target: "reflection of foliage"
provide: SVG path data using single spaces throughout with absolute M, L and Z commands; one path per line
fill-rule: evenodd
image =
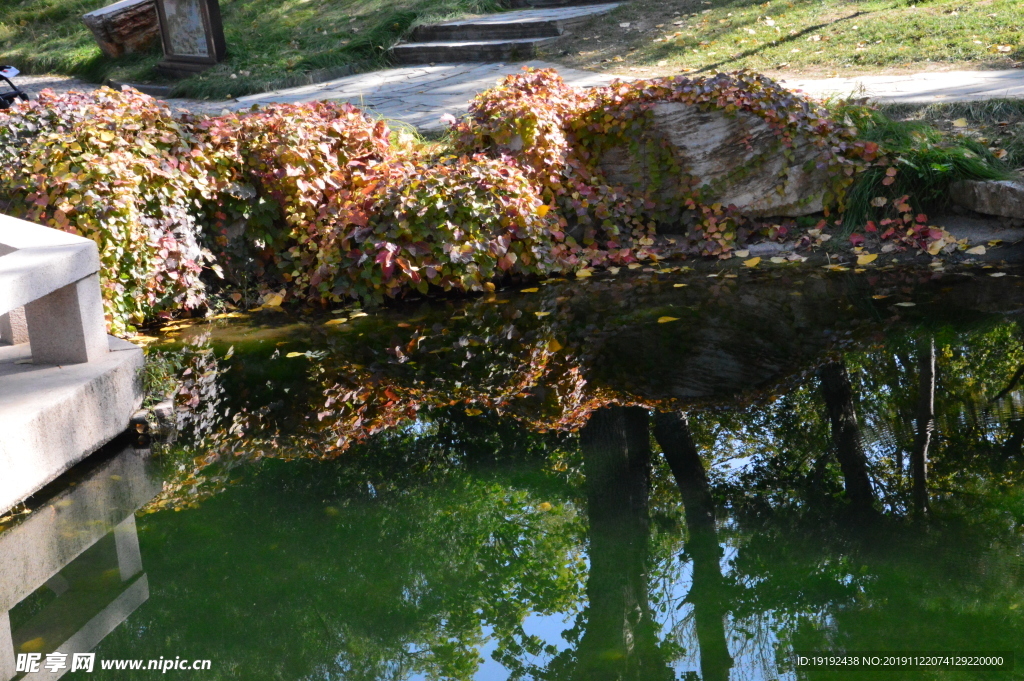
M 450 447 L 453 434 L 444 423 L 393 431 L 333 462 L 267 462 L 236 479 L 229 499 L 215 499 L 184 513 L 150 515 L 140 521 L 142 547 L 153 586 L 149 605 L 133 622 L 146 632 L 155 656 L 169 644 L 183 651 L 200 638 L 207 657 L 233 662 L 220 668 L 221 678 L 306 678 L 314 673 L 347 680 L 402 679 L 418 673 L 432 679 L 471 679 L 478 668 L 478 647 L 488 635 L 497 641 L 499 650 L 534 649 L 536 644 L 523 632 L 522 621 L 527 613 L 573 612 L 581 598 L 584 568 L 580 522 L 569 492 L 556 476 L 517 466 L 509 472 L 477 459 L 490 453 L 488 443 L 462 432 L 462 441 L 476 443 L 461 450 Z M 106 656 L 123 647 L 138 651 L 140 643 L 125 629 L 103 642 Z M 523 433 L 507 430 L 498 440 L 541 455 L 548 444 L 537 440 L 523 448 Z M 477 475 L 466 474 L 468 461 L 483 466 Z

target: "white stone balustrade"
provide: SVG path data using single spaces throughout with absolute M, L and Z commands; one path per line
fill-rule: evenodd
M 4 339 L 15 342 L 23 339 L 23 335 L 14 331 L 22 307 L 33 361 L 39 364 L 68 364 L 95 361 L 108 351 L 98 273 L 100 264 L 96 244 L 87 239 L 0 214 L 0 313 L 7 318 L 0 326 Z
M 0 450 L 0 514 L 19 503 L 125 430 L 133 413 L 141 405 L 142 393 L 140 374 L 144 359 L 140 348 L 106 334 L 99 278 L 100 263 L 96 244 L 90 240 L 0 214 Z

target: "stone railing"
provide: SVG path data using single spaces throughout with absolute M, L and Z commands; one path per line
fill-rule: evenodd
M 99 275 L 100 262 L 96 244 L 90 240 L 0 214 L 0 332 L 5 342 L 0 344 L 0 514 L 31 496 L 71 467 L 126 430 L 131 416 L 142 403 L 142 348 L 106 334 Z
M 87 239 L 0 214 L 0 339 L 11 344 L 29 340 L 34 364 L 72 364 L 96 361 L 106 355 L 109 345 L 106 333 L 98 273 L 100 264 L 96 244 Z

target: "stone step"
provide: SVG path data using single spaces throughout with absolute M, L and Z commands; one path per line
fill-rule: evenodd
M 562 7 L 550 9 L 530 9 L 420 26 L 414 29 L 410 36 L 410 41 L 418 43 L 431 42 L 459 42 L 505 40 L 517 40 L 560 36 L 572 26 L 584 22 L 593 16 L 606 13 L 617 7 L 619 3 L 604 3 L 580 7 Z
M 544 37 L 512 40 L 458 41 L 399 43 L 392 47 L 391 52 L 393 59 L 400 64 L 448 63 L 469 62 L 504 62 L 516 60 L 527 60 L 536 57 L 536 47 L 557 39 L 555 37 Z

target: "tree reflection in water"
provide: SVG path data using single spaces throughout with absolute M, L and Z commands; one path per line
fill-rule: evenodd
M 297 324 L 280 331 L 247 323 L 223 325 L 187 351 L 191 381 L 182 397 L 202 412 L 164 452 L 171 483 L 140 526 L 153 586 L 150 602 L 103 645 L 107 655 L 148 646 L 199 647 L 236 664 L 235 678 L 454 679 L 797 679 L 792 650 L 1016 650 L 1024 638 L 1024 571 L 1020 557 L 1024 496 L 1021 480 L 1023 346 L 1014 311 L 1024 299 L 1019 288 L 975 278 L 895 271 L 863 277 L 694 281 L 681 288 L 655 274 L 626 282 L 550 283 L 541 292 L 364 317 L 332 326 Z

